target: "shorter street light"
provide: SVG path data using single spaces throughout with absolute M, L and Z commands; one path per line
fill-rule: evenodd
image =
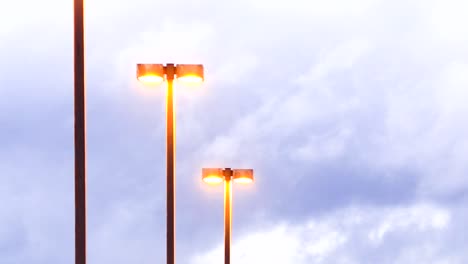
M 213 185 L 222 183 L 224 181 L 225 185 L 224 198 L 224 230 L 225 260 L 225 264 L 230 264 L 231 231 L 232 227 L 232 192 L 231 181 L 243 184 L 247 184 L 252 183 L 254 178 L 252 169 L 238 169 L 224 168 L 226 169 L 218 168 L 202 168 L 202 177 L 203 181 L 209 184 Z
M 137 79 L 141 82 L 148 85 L 160 85 L 166 78 L 167 82 L 166 111 L 166 171 L 167 182 L 166 187 L 167 198 L 166 201 L 167 213 L 166 224 L 167 228 L 166 245 L 167 264 L 175 264 L 175 133 L 175 128 L 174 124 L 175 120 L 174 105 L 173 82 L 176 77 L 181 82 L 198 83 L 204 82 L 204 69 L 202 64 L 176 64 L 169 63 L 165 65 L 161 64 L 137 64 Z
M 152 85 L 158 85 L 164 82 L 165 76 L 169 83 L 172 87 L 172 81 L 176 76 L 179 81 L 186 83 L 202 83 L 204 80 L 204 72 L 203 65 L 199 64 L 168 64 L 165 66 L 162 64 L 137 64 L 137 79 L 141 82 L 145 84 Z

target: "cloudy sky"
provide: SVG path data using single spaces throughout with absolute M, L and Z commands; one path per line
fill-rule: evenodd
M 206 84 L 198 88 L 177 86 L 177 263 L 198 264 L 222 263 L 223 187 L 211 187 L 201 184 L 201 167 L 242 167 L 255 169 L 256 182 L 252 186 L 234 186 L 233 263 L 313 264 L 408 263 L 455 264 L 468 262 L 466 226 L 468 216 L 468 3 L 464 0 L 250 0 L 222 1 L 216 0 L 132 1 L 88 0 L 86 5 L 88 239 L 88 263 L 163 263 L 165 259 L 165 124 L 164 87 L 147 89 L 135 81 L 135 63 L 201 63 L 205 65 Z M 73 130 L 73 1 L 49 0 L 17 0 L 1 3 L 0 12 L 0 264 L 55 264 L 74 263 Z

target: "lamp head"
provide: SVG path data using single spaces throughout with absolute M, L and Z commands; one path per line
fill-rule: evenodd
M 202 64 L 178 64 L 176 67 L 176 71 L 177 79 L 182 82 L 192 84 L 201 84 L 204 80 L 204 68 Z
M 148 85 L 157 85 L 161 84 L 164 80 L 164 66 L 161 64 L 137 64 L 137 79 L 141 82 Z
M 233 173 L 233 181 L 237 183 L 245 184 L 249 184 L 253 182 L 254 178 L 253 171 L 253 169 L 235 169 Z
M 205 183 L 212 185 L 214 185 L 222 183 L 224 180 L 223 170 L 219 168 L 203 168 L 202 171 L 202 178 Z

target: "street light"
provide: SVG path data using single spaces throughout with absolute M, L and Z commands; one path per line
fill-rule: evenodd
M 224 181 L 225 185 L 224 198 L 224 237 L 225 255 L 224 253 L 225 264 L 230 264 L 231 233 L 232 225 L 232 192 L 231 181 L 244 184 L 252 183 L 254 178 L 252 169 L 238 169 L 224 168 L 226 169 L 218 168 L 202 168 L 202 178 L 205 183 L 212 185 L 219 184 Z
M 85 56 L 85 45 L 84 0 L 74 0 L 74 154 L 75 162 L 74 166 L 75 170 L 74 181 L 75 207 L 75 264 L 86 264 L 87 260 L 86 253 L 87 246 L 86 229 L 86 107 Z
M 177 76 L 177 80 L 182 82 L 189 83 L 193 83 L 198 84 L 204 82 L 204 70 L 203 65 L 199 64 L 180 64 L 176 65 L 172 64 L 168 64 L 165 66 L 162 64 L 137 64 L 137 79 L 141 82 L 145 84 L 154 85 L 158 85 L 163 82 L 165 77 L 168 81 L 168 84 L 173 81 L 175 76 Z
M 176 65 L 171 63 L 164 66 L 163 64 L 137 64 L 137 79 L 141 82 L 148 85 L 160 85 L 166 78 L 167 82 L 166 111 L 166 122 L 167 126 L 166 131 L 167 161 L 167 218 L 166 222 L 167 228 L 167 244 L 166 248 L 167 258 L 167 264 L 175 264 L 175 167 L 175 135 L 174 122 L 175 118 L 173 102 L 173 83 L 175 76 L 179 81 L 195 83 L 201 83 L 204 79 L 204 69 L 202 64 L 180 64 Z

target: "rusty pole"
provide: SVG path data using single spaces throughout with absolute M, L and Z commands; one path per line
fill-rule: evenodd
M 84 5 L 83 0 L 74 0 L 74 135 L 75 157 L 75 264 L 86 264 L 86 159 L 85 128 L 85 86 L 84 51 Z

